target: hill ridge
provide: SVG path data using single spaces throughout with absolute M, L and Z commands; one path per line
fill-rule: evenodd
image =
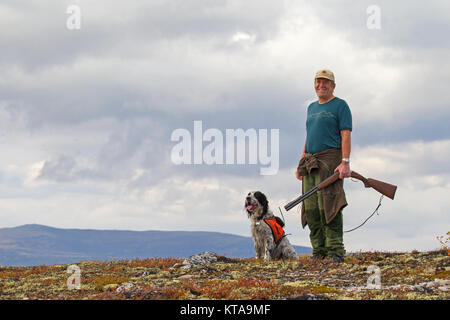
M 84 260 L 93 260 L 102 261 L 157 257 L 163 258 L 170 257 L 185 258 L 202 251 L 211 251 L 225 256 L 237 258 L 246 258 L 254 256 L 253 240 L 249 237 L 225 233 L 208 231 L 172 231 L 150 230 L 143 231 L 121 230 L 75 229 L 65 229 L 36 224 L 26 224 L 10 228 L 0 228 L 0 265 L 11 266 L 21 266 L 63 264 L 75 263 Z M 294 246 L 298 254 L 311 253 L 311 247 Z

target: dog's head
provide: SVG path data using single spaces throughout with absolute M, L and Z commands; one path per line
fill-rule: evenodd
M 258 191 L 251 191 L 253 192 L 249 192 L 246 198 L 245 203 L 245 207 L 248 214 L 248 218 L 255 214 L 259 217 L 261 218 L 267 213 L 268 209 L 268 201 L 266 197 L 262 192 Z

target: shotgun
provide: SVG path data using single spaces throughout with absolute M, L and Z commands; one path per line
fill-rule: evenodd
M 366 178 L 354 171 L 351 171 L 351 177 L 355 178 L 362 181 L 366 188 L 372 188 L 391 199 L 394 199 L 395 194 L 397 186 L 384 182 L 370 178 Z M 284 206 L 285 210 L 288 211 L 310 196 L 316 192 L 325 188 L 333 183 L 339 179 L 339 172 L 337 171 L 331 176 L 324 180 L 316 186 L 305 193 L 301 195 Z

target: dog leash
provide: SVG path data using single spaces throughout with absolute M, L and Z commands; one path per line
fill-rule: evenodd
M 382 195 L 380 196 L 379 202 L 376 208 L 372 214 L 365 220 L 361 224 L 354 228 L 349 230 L 343 231 L 344 233 L 348 233 L 356 230 L 364 225 L 375 213 L 378 215 L 379 215 L 378 211 L 381 206 L 381 203 L 384 196 Z M 278 207 L 278 208 L 280 212 L 284 223 L 286 224 L 285 221 L 284 216 L 280 207 Z M 300 209 L 298 209 L 298 212 L 300 212 Z M 300 208 L 300 206 L 297 207 Z
M 381 195 L 378 205 L 372 214 L 362 223 L 358 226 L 352 229 L 343 232 L 346 233 L 351 232 L 359 228 L 365 224 L 376 212 L 378 216 L 379 215 L 378 210 L 380 208 L 382 199 L 383 199 L 383 195 Z
M 286 225 L 286 223 L 284 217 L 284 216 L 280 207 L 278 207 L 279 210 L 281 214 L 284 225 Z M 293 235 L 291 234 L 289 234 L 285 233 L 278 243 L 280 243 L 282 238 L 283 238 L 289 235 Z M 279 244 L 275 245 L 278 246 L 278 245 Z
M 284 224 L 286 224 L 285 221 L 284 216 L 280 207 L 278 207 L 279 210 L 281 214 Z

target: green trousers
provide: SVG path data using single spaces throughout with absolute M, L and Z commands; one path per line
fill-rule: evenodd
M 310 239 L 314 255 L 325 256 L 332 254 L 343 256 L 345 255 L 345 251 L 343 241 L 343 219 L 342 210 L 340 210 L 333 220 L 327 225 L 326 223 L 323 206 L 322 192 L 318 191 L 308 198 L 304 200 L 303 204 L 305 209 L 306 218 L 307 224 L 310 230 Z M 303 177 L 304 192 L 309 190 L 321 182 L 318 170 L 314 170 L 308 175 Z

